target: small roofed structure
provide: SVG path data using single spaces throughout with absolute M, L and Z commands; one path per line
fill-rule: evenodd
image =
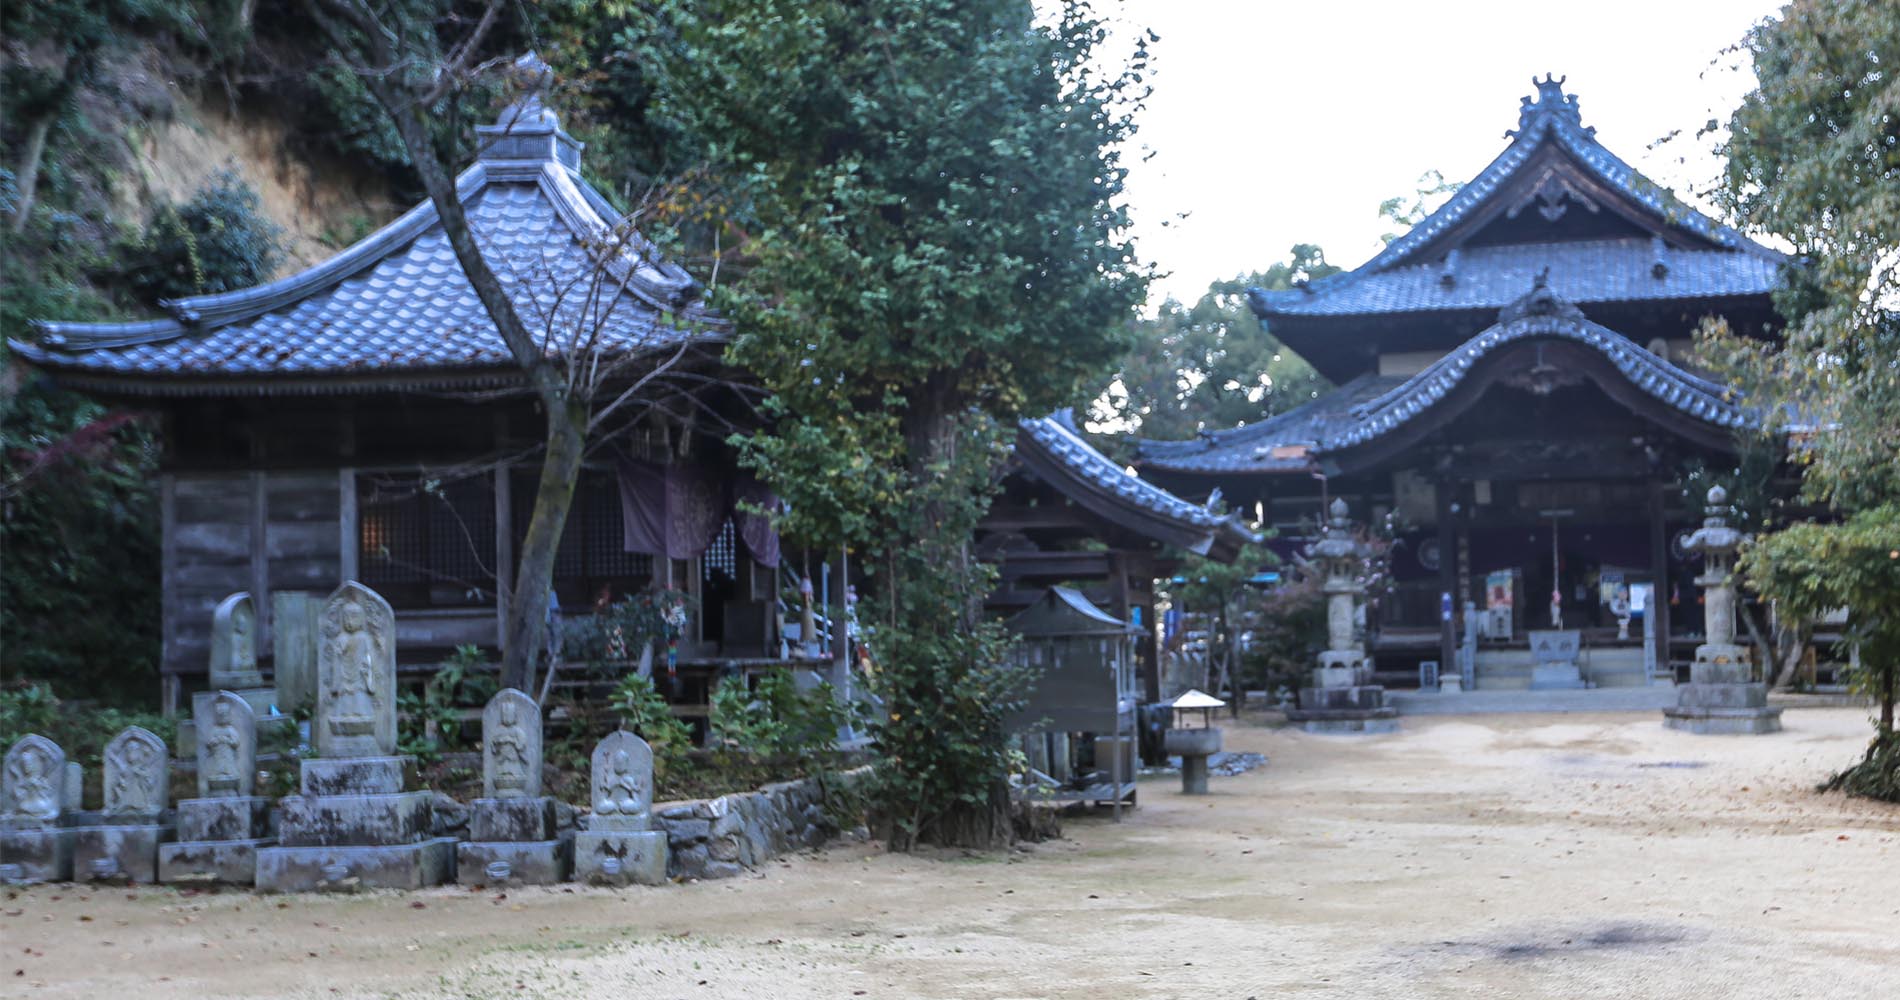
M 1121 803 L 1134 801 L 1134 710 L 1139 696 L 1134 669 L 1134 641 L 1140 630 L 1107 614 L 1074 589 L 1051 586 L 1037 602 L 1008 620 L 1007 626 L 1023 638 L 1017 651 L 1018 662 L 1036 672 L 1033 688 L 1012 726 L 1023 735 L 1026 755 L 1044 786 L 1037 794 L 1048 801 L 1111 802 L 1119 815 Z M 1092 767 L 1078 764 L 1092 759 Z
M 978 529 L 978 552 L 999 567 L 1000 584 L 987 603 L 991 611 L 1006 615 L 1043 599 L 1049 584 L 1081 588 L 1090 602 L 1142 630 L 1135 654 L 1144 702 L 1160 701 L 1154 579 L 1173 575 L 1183 554 L 1190 553 L 1229 563 L 1261 538 L 1231 513 L 1181 499 L 1101 452 L 1077 428 L 1072 411 L 1065 409 L 1045 417 L 1021 420 L 1003 489 Z
M 1182 792 L 1191 795 L 1208 793 L 1208 758 L 1222 749 L 1222 731 L 1213 726 L 1211 716 L 1213 710 L 1227 705 L 1225 701 L 1195 689 L 1191 689 L 1169 703 L 1171 723 L 1164 736 L 1164 747 L 1169 754 L 1181 757 Z M 1194 712 L 1199 712 L 1200 726 L 1190 726 L 1186 724 Z

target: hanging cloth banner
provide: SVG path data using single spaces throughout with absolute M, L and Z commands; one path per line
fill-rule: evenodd
M 780 500 L 752 473 L 741 473 L 734 485 L 734 499 L 732 514 L 739 536 L 753 559 L 761 565 L 770 568 L 779 567 L 781 554 L 780 542 L 769 515 L 780 511 Z
M 698 556 L 709 547 L 726 517 L 728 506 L 718 478 L 705 466 L 678 464 L 667 465 L 621 458 L 616 466 L 623 516 L 623 550 L 684 561 Z

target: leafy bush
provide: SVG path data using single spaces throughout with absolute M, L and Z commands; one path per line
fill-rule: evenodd
M 653 749 L 657 780 L 677 771 L 686 761 L 692 743 L 690 727 L 673 715 L 667 701 L 657 690 L 650 677 L 637 674 L 627 674 L 610 694 L 609 706 L 619 714 L 622 726 L 646 740 Z
M 402 753 L 414 755 L 426 763 L 433 763 L 443 752 L 470 748 L 473 744 L 464 730 L 462 719 L 465 709 L 483 707 L 499 689 L 496 669 L 477 646 L 464 645 L 440 665 L 419 692 L 403 691 L 398 695 L 399 725 L 398 743 Z
M 38 733 L 62 747 L 68 761 L 78 762 L 89 771 L 100 769 L 105 745 L 127 727 L 139 726 L 152 732 L 169 746 L 176 746 L 176 723 L 155 713 L 131 712 L 79 703 L 61 701 L 50 686 L 42 683 L 29 683 L 0 688 L 0 752 L 28 733 Z
M 1819 787 L 1824 791 L 1842 790 L 1848 794 L 1900 804 L 1900 735 L 1887 732 L 1877 735 L 1860 762 L 1834 775 Z
M 823 765 L 834 755 L 839 729 L 850 721 L 850 711 L 836 699 L 834 689 L 824 682 L 802 692 L 790 672 L 776 671 L 761 675 L 755 689 L 748 691 L 743 678 L 732 678 L 720 683 L 711 696 L 711 724 L 717 744 L 728 749 L 771 757 L 792 758 L 808 764 Z
M 260 213 L 258 196 L 234 171 L 226 170 L 215 175 L 192 199 L 181 206 L 166 204 L 155 210 L 139 238 L 121 249 L 126 282 L 146 301 L 247 288 L 268 280 L 283 255 L 280 229 Z

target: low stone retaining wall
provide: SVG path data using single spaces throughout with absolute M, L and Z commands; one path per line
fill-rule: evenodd
M 656 827 L 668 833 L 669 849 L 668 875 L 672 877 L 710 879 L 733 877 L 789 851 L 819 846 L 841 832 L 834 818 L 826 813 L 826 787 L 834 795 L 848 795 L 855 799 L 872 770 L 866 766 L 828 776 L 823 785 L 815 778 L 769 784 L 753 792 L 734 793 L 715 798 L 655 804 L 653 811 Z

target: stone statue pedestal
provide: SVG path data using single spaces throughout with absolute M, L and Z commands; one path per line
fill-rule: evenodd
M 1706 644 L 1697 648 L 1697 657 L 1691 666 L 1691 681 L 1681 688 L 1677 707 L 1663 709 L 1665 727 L 1699 734 L 1718 735 L 1753 735 L 1780 732 L 1782 707 L 1767 705 L 1767 684 L 1750 682 L 1749 649 L 1734 644 Z
M 560 836 L 556 815 L 556 803 L 548 797 L 524 798 L 479 798 L 470 803 L 468 841 L 456 845 L 458 883 L 473 886 L 507 884 L 547 885 L 567 881 L 573 868 L 574 835 Z
M 72 880 L 75 834 L 74 829 L 55 826 L 30 827 L 9 825 L 6 821 L 0 821 L 0 883 L 18 885 Z
M 648 816 L 624 817 L 595 815 L 589 817 L 588 827 L 574 836 L 574 878 L 578 881 L 619 887 L 632 884 L 661 885 L 667 883 L 668 837 L 664 831 L 647 829 L 651 822 Z
M 158 854 L 162 843 L 171 839 L 173 833 L 172 816 L 169 811 L 159 814 L 102 816 L 99 823 L 73 829 L 72 863 L 74 880 L 82 882 L 99 881 L 114 882 L 153 883 L 159 881 Z
M 1530 685 L 1530 690 L 1581 689 L 1589 686 L 1582 677 L 1578 662 L 1581 632 L 1573 630 L 1533 630 L 1528 633 L 1533 658 Z
M 251 886 L 256 880 L 256 849 L 276 843 L 270 828 L 271 800 L 261 796 L 234 796 L 183 800 L 177 804 L 176 842 L 158 846 L 158 878 L 164 883 L 214 883 Z
M 1329 650 L 1320 654 L 1321 664 L 1312 673 L 1313 684 L 1300 690 L 1300 706 L 1285 712 L 1289 721 L 1299 723 L 1305 731 L 1316 733 L 1379 733 L 1397 731 L 1397 709 L 1384 703 L 1383 687 L 1372 683 L 1372 668 L 1361 650 Z
M 408 775 L 413 772 L 413 757 L 391 756 L 304 760 L 301 773 L 301 794 L 282 798 L 277 846 L 256 849 L 256 887 L 261 891 L 283 892 L 385 888 L 412 889 L 441 884 L 453 878 L 455 837 L 431 837 L 431 793 L 424 791 L 406 791 Z

